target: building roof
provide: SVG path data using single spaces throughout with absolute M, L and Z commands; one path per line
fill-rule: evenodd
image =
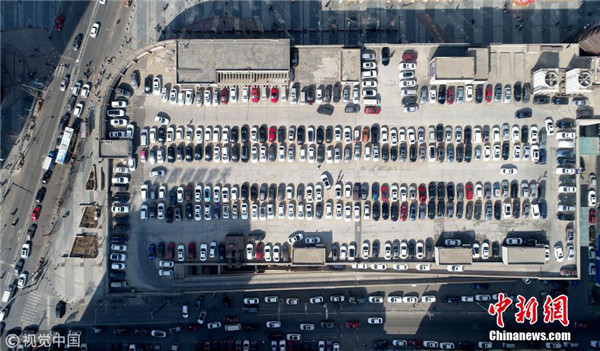
M 320 265 L 325 265 L 325 260 L 326 252 L 324 247 L 303 247 L 293 248 L 292 261 L 293 265 L 313 265 L 311 266 Z
M 104 158 L 119 158 L 130 157 L 132 153 L 132 141 L 128 139 L 121 139 L 117 140 L 100 140 L 100 148 L 99 157 Z
M 518 264 L 545 264 L 545 249 L 543 246 L 537 247 L 515 246 L 502 246 L 502 259 L 505 265 Z
M 435 249 L 435 260 L 438 265 L 468 264 L 472 264 L 472 255 L 471 248 L 467 247 L 446 247 L 436 246 Z
M 435 65 L 435 79 L 440 80 L 472 79 L 475 78 L 476 69 L 475 65 L 476 59 L 475 57 L 434 57 Z
M 178 40 L 177 45 L 177 83 L 199 83 L 212 84 L 217 83 L 217 71 L 221 70 L 228 71 L 260 71 L 271 70 L 290 71 L 290 39 L 274 39 L 236 40 L 232 39 L 226 40 Z

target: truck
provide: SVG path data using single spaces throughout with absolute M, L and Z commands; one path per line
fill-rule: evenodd
M 11 284 L 11 285 L 7 287 L 3 294 L 2 299 L 2 303 L 8 303 L 13 294 L 15 289 L 15 285 L 13 284 Z
M 50 151 L 46 157 L 42 165 L 42 169 L 43 171 L 47 171 L 51 169 L 55 161 L 56 155 L 56 151 L 54 150 L 52 151 Z

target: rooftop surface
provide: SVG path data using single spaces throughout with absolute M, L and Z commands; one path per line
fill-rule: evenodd
M 216 83 L 216 70 L 288 70 L 290 65 L 290 43 L 288 39 L 270 40 L 260 40 L 182 40 L 177 42 L 177 82 L 182 83 Z

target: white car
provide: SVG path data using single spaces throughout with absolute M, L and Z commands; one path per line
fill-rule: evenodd
M 416 85 L 416 80 L 412 79 L 409 79 L 405 80 L 401 80 L 399 84 L 400 86 L 400 88 L 413 87 L 417 86 Z
M 368 297 L 368 301 L 371 303 L 377 304 L 381 304 L 384 303 L 384 297 L 382 296 L 372 295 Z
M 76 117 L 80 117 L 83 112 L 84 106 L 83 102 L 80 102 L 75 106 L 73 114 Z
M 554 246 L 554 252 L 555 258 L 557 262 L 562 262 L 564 259 L 564 255 L 562 247 L 558 244 Z
M 248 297 L 243 299 L 243 303 L 246 305 L 257 305 L 261 302 L 260 301 L 258 297 Z
M 170 123 L 170 119 L 168 117 L 164 117 L 160 116 L 157 115 L 155 118 L 155 122 L 156 122 L 163 125 L 168 125 Z
M 503 166 L 500 171 L 502 175 L 514 175 L 518 173 L 518 171 L 517 167 L 511 166 Z
M 305 236 L 301 233 L 298 233 L 288 238 L 288 243 L 292 245 L 296 242 L 303 239 L 304 237 Z
M 312 304 L 319 304 L 324 302 L 324 297 L 322 296 L 314 296 L 309 299 L 309 302 Z
M 95 38 L 96 38 L 99 32 L 100 27 L 100 23 L 98 22 L 95 22 L 91 28 L 90 33 L 90 37 Z
M 369 317 L 367 320 L 368 324 L 377 325 L 383 324 L 384 323 L 384 319 L 381 317 Z
M 425 295 L 421 296 L 421 302 L 426 303 L 432 303 L 436 302 L 436 297 L 432 295 Z
M 588 206 L 593 207 L 595 207 L 597 202 L 597 200 L 596 193 L 594 189 L 589 189 L 588 192 Z
M 265 324 L 267 328 L 271 329 L 276 328 L 280 328 L 281 326 L 281 322 L 279 321 L 267 321 Z
M 90 93 L 91 89 L 91 84 L 89 83 L 85 83 L 87 84 L 84 84 L 81 90 L 80 97 L 84 98 L 84 99 L 88 97 Z M 127 102 L 125 101 L 117 101 L 120 103 L 124 103 L 126 107 L 127 106 Z
M 553 120 L 551 117 L 547 117 L 545 120 L 545 124 L 546 130 L 548 135 L 553 135 L 554 133 L 554 125 Z

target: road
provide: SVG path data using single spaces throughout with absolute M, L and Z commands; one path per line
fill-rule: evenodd
M 104 5 L 92 0 L 86 7 L 76 2 L 65 5 L 64 13 L 65 23 L 62 31 L 53 36 L 54 45 L 65 47 L 53 80 L 46 93 L 41 113 L 37 118 L 33 132 L 33 141 L 26 155 L 21 170 L 13 172 L 3 199 L 0 214 L 4 233 L 0 239 L 0 264 L 3 273 L 0 282 L 2 292 L 19 277 L 13 274 L 14 265 L 19 259 L 21 247 L 25 241 L 25 234 L 31 225 L 30 214 L 35 205 L 34 199 L 37 191 L 42 185 L 41 181 L 43 160 L 49 151 L 55 148 L 60 117 L 65 113 L 65 104 L 70 95 L 73 84 L 77 81 L 91 82 L 93 87 L 88 99 L 77 98 L 86 104 L 81 118 L 85 119 L 99 112 L 99 93 L 110 79 L 102 79 L 101 70 L 111 71 L 111 65 L 105 62 L 109 56 L 127 55 L 124 37 L 130 10 L 124 8 L 120 2 L 108 2 Z M 66 207 L 80 202 L 75 184 L 70 184 L 78 168 L 88 166 L 89 159 L 72 161 L 70 165 L 55 165 L 52 177 L 46 185 L 47 192 L 42 204 L 41 216 L 35 223 L 38 227 L 32 242 L 33 251 L 26 260 L 23 271 L 43 279 L 29 279 L 27 286 L 10 301 L 10 313 L 5 321 L 7 328 L 47 322 L 48 311 L 53 310 L 57 300 L 47 291 L 52 280 L 51 262 L 70 249 L 72 242 L 71 229 L 59 230 L 64 222 L 71 223 L 73 219 L 67 218 L 70 214 Z M 91 136 L 81 144 L 80 155 L 91 155 L 97 149 L 93 131 Z M 84 33 L 83 43 L 77 52 L 72 49 L 72 39 L 79 33 Z M 69 88 L 64 92 L 59 91 L 59 81 L 68 73 L 71 78 Z M 100 32 L 96 38 L 91 38 L 88 34 L 94 22 L 101 22 Z M 43 256 L 47 263 L 38 270 L 38 262 Z M 97 86 L 98 80 L 103 85 Z

